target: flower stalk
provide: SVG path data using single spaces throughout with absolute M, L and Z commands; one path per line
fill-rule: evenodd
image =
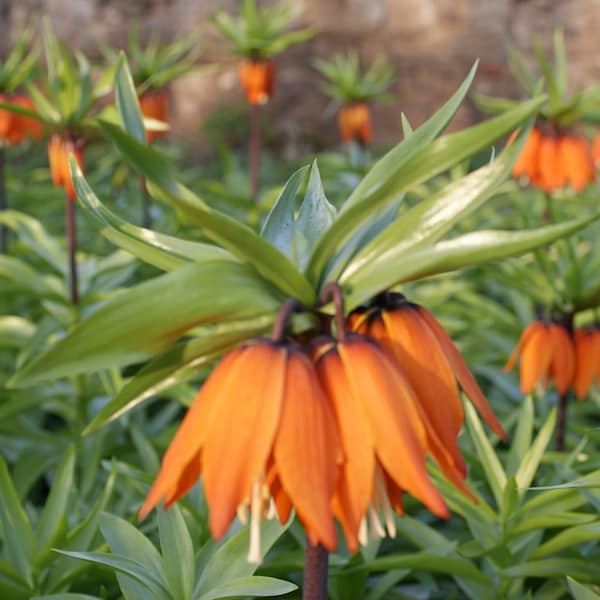
M 327 600 L 328 551 L 320 544 L 314 545 L 307 539 L 305 554 L 303 585 L 303 600 Z
M 0 146 L 0 211 L 2 212 L 7 209 L 7 204 L 5 180 L 5 149 Z M 8 228 L 4 225 L 0 225 L 0 252 L 7 253 L 8 249 Z
M 65 199 L 65 226 L 67 235 L 69 262 L 69 278 L 70 298 L 72 305 L 77 305 L 79 302 L 78 279 L 77 275 L 76 252 L 77 248 L 76 233 L 75 206 L 74 201 L 67 192 Z
M 249 182 L 249 192 L 252 200 L 256 200 L 258 195 L 259 185 L 260 160 L 261 150 L 260 115 L 260 104 L 250 104 L 250 134 L 248 156 Z

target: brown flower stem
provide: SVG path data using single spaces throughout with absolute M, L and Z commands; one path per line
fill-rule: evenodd
M 0 211 L 4 211 L 7 210 L 7 202 L 5 182 L 5 149 L 0 146 Z M 3 253 L 7 253 L 8 249 L 8 228 L 4 225 L 0 225 L 0 251 Z
M 71 303 L 76 306 L 79 302 L 78 281 L 77 275 L 76 252 L 77 248 L 76 233 L 75 206 L 75 201 L 67 195 L 65 197 L 66 202 L 65 207 L 65 225 L 67 236 L 69 260 L 69 275 L 70 295 Z
M 250 134 L 248 156 L 249 182 L 250 196 L 252 200 L 256 200 L 258 194 L 260 162 L 261 146 L 260 123 L 260 106 L 256 104 L 250 104 Z
M 557 421 L 556 438 L 556 450 L 559 452 L 564 452 L 565 448 L 565 442 L 567 422 L 568 392 L 559 396 Z
M 293 312 L 301 312 L 304 308 L 302 303 L 297 298 L 288 298 L 282 306 L 277 316 L 272 332 L 271 338 L 275 341 L 281 341 L 285 330 L 285 326 L 290 316 Z
M 335 307 L 336 336 L 341 341 L 345 341 L 346 329 L 344 314 L 344 301 L 342 289 L 337 282 L 329 282 L 323 289 L 320 296 L 321 305 L 326 303 L 331 299 L 333 299 Z
M 150 197 L 146 183 L 146 179 L 142 176 L 140 179 L 140 187 L 142 191 L 142 226 L 145 228 L 151 228 L 152 223 L 151 220 L 151 214 L 150 210 L 151 208 Z
M 303 600 L 327 600 L 328 551 L 321 545 L 314 545 L 307 539 L 305 554 L 303 585 Z

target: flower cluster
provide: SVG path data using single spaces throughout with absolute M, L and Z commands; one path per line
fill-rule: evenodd
M 40 121 L 31 117 L 18 113 L 9 111 L 4 109 L 0 109 L 0 143 L 4 141 L 9 145 L 16 145 L 21 143 L 25 138 L 30 137 L 40 139 L 43 133 L 43 127 Z M 35 110 L 34 104 L 28 96 L 21 94 L 15 94 L 11 96 L 5 96 L 0 93 L 0 102 L 7 102 L 28 110 Z
M 491 429 L 505 439 L 506 435 L 449 336 L 429 312 L 397 295 L 388 295 L 380 306 L 355 312 L 344 320 L 341 291 L 336 284 L 329 284 L 336 303 L 336 336 L 321 332 L 303 345 L 281 336 L 289 304 L 285 304 L 271 339 L 253 339 L 228 353 L 206 381 L 164 456 L 160 472 L 141 510 L 143 517 L 162 499 L 166 508 L 186 493 L 202 474 L 209 511 L 209 525 L 214 538 L 222 537 L 236 514 L 250 522 L 250 561 L 260 561 L 259 519 L 275 515 L 284 523 L 294 508 L 311 542 L 333 551 L 337 545 L 334 517 L 341 523 L 349 550 L 354 551 L 371 536 L 395 535 L 393 511 L 402 514 L 402 493 L 409 492 L 438 517 L 448 518 L 448 507 L 426 471 L 427 456 L 432 456 L 450 481 L 466 494 L 472 496 L 465 484 L 466 466 L 456 440 L 464 418 L 459 384 L 473 402 Z
M 539 126 L 532 130 L 518 159 L 513 166 L 513 177 L 526 177 L 530 183 L 548 192 L 570 185 L 578 192 L 583 190 L 587 184 L 595 179 L 595 172 L 591 146 L 585 138 L 571 133 L 552 131 L 548 133 Z
M 544 386 L 553 381 L 559 394 L 564 395 L 572 387 L 578 399 L 584 399 L 594 381 L 600 381 L 600 330 L 596 328 L 575 329 L 572 333 L 567 326 L 560 322 L 547 322 L 536 320 L 529 324 L 524 330 L 516 347 L 504 368 L 505 372 L 511 370 L 520 356 L 520 386 L 523 393 L 528 393 L 538 386 Z
M 75 201 L 76 194 L 69 167 L 69 154 L 74 155 L 82 171 L 84 171 L 83 139 L 70 136 L 62 136 L 58 134 L 53 134 L 50 139 L 48 145 L 48 153 L 51 176 L 54 185 L 58 187 L 64 187 L 68 198 Z

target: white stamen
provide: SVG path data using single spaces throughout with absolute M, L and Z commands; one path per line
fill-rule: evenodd
M 392 508 L 385 482 L 384 476 L 380 466 L 377 464 L 375 471 L 375 482 L 374 499 L 378 508 L 383 511 L 386 528 L 388 536 L 392 538 L 396 538 L 396 527 Z
M 276 507 L 275 503 L 272 497 L 269 500 L 268 510 L 267 511 L 266 518 L 267 520 L 271 520 L 277 518 L 278 518 Z
M 386 533 L 382 526 L 377 513 L 375 507 L 371 504 L 368 511 L 369 515 L 370 527 L 372 536 L 380 539 L 385 537 Z
M 238 506 L 236 512 L 237 512 L 237 516 L 239 520 L 242 525 L 247 525 L 248 521 L 248 511 L 247 502 L 245 502 L 239 505 Z
M 358 539 L 361 546 L 368 546 L 368 533 L 367 520 L 364 516 L 359 526 Z
M 260 522 L 262 514 L 262 508 L 261 485 L 258 481 L 253 484 L 250 508 L 250 537 L 249 550 L 247 559 L 250 564 L 258 564 L 262 561 L 260 546 Z

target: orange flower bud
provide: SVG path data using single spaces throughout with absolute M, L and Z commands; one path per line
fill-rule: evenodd
M 250 103 L 259 105 L 267 103 L 272 96 L 274 91 L 275 75 L 275 62 L 271 59 L 260 61 L 248 59 L 241 62 L 239 66 L 239 74 L 242 87 L 247 98 Z
M 355 102 L 357 103 L 347 104 L 341 107 L 338 112 L 338 126 L 342 142 L 346 143 L 357 140 L 367 145 L 373 138 L 369 108 L 366 103 L 362 102 Z
M 76 139 L 63 137 L 58 134 L 53 134 L 48 144 L 48 152 L 51 177 L 54 185 L 58 187 L 64 187 L 69 199 L 74 200 L 76 197 L 76 193 L 71 176 L 69 166 L 69 154 L 74 155 L 80 168 L 85 171 L 84 163 L 83 142 L 82 138 Z

